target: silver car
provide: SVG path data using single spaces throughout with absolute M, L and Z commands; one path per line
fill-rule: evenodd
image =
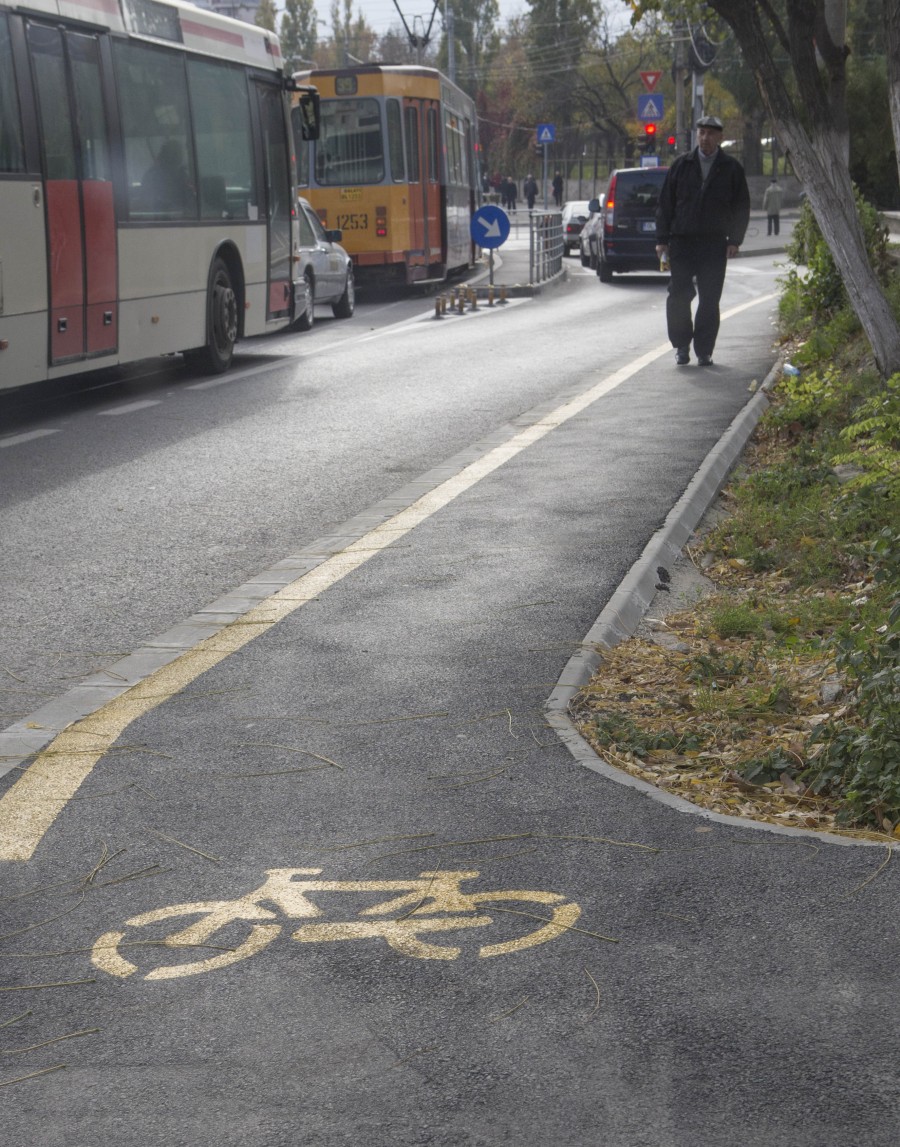
M 589 203 L 589 214 L 579 236 L 580 256 L 582 266 L 596 270 L 599 263 L 599 233 L 602 226 L 603 218 L 602 209 L 605 195 L 601 194 L 598 198 L 592 199 Z
M 352 260 L 340 243 L 342 232 L 338 230 L 326 230 L 308 201 L 298 196 L 298 218 L 300 237 L 300 255 L 299 272 L 295 282 L 296 317 L 295 326 L 304 332 L 313 326 L 315 304 L 330 304 L 336 318 L 351 318 L 355 309 L 355 287 Z

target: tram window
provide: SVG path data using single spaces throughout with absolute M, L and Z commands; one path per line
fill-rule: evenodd
M 436 108 L 430 108 L 427 115 L 428 133 L 428 177 L 431 182 L 439 182 L 439 127 L 438 114 Z
M 246 77 L 242 70 L 227 65 L 191 59 L 187 68 L 194 122 L 201 218 L 249 218 L 249 204 L 256 202 L 249 96 Z
M 420 178 L 419 163 L 419 130 L 418 109 L 408 105 L 406 112 L 407 141 L 409 170 L 409 182 L 414 183 L 419 182 Z
M 72 68 L 72 74 L 76 97 L 75 103 L 83 180 L 111 182 L 112 174 L 102 93 L 99 80 L 99 53 L 96 36 L 70 32 L 67 37 Z
M 394 182 L 402 183 L 406 181 L 406 170 L 403 147 L 402 128 L 400 105 L 398 99 L 387 99 L 387 118 L 388 140 L 391 171 L 391 176 Z
M 320 133 L 316 148 L 316 179 L 320 185 L 341 185 L 383 182 L 385 174 L 384 146 L 379 103 L 373 98 L 322 100 Z
M 119 89 L 129 211 L 130 218 L 192 219 L 197 217 L 197 195 L 190 132 L 189 106 L 184 64 L 182 56 L 130 43 L 117 42 L 114 46 Z
M 25 168 L 24 150 L 19 107 L 15 87 L 15 75 L 13 70 L 12 51 L 6 16 L 0 16 L 0 172 L 23 172 Z

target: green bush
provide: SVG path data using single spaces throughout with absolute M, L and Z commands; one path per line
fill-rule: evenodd
M 788 257 L 794 264 L 807 266 L 807 273 L 802 276 L 792 268 L 785 278 L 786 307 L 798 317 L 798 311 L 804 318 L 820 323 L 834 317 L 848 306 L 848 296 L 830 249 L 821 232 L 809 203 L 804 201 L 787 248 Z M 888 249 L 888 233 L 874 207 L 854 188 L 857 211 L 863 228 L 868 256 L 881 282 L 886 285 L 891 275 L 891 264 Z

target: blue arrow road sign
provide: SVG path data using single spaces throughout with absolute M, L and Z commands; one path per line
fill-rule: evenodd
M 662 118 L 664 114 L 664 96 L 657 94 L 643 94 L 638 96 L 638 118 L 645 121 L 658 120 Z
M 487 204 L 480 207 L 472 216 L 470 227 L 470 233 L 474 242 L 483 248 L 490 249 L 499 247 L 506 241 L 510 232 L 510 221 L 505 211 L 493 204 Z
M 537 144 L 546 144 L 555 142 L 555 124 L 543 123 L 536 126 Z

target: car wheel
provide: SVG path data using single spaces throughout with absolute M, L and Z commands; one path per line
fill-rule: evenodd
M 336 318 L 345 319 L 352 317 L 355 309 L 355 285 L 352 267 L 348 267 L 345 285 L 343 293 L 338 301 L 332 305 L 333 314 Z
M 314 321 L 315 289 L 313 279 L 309 273 L 304 273 L 305 297 L 305 305 L 303 310 L 296 320 L 295 325 L 298 330 L 303 331 L 308 331 L 313 327 Z
M 611 282 L 613 273 L 608 263 L 604 261 L 601 257 L 598 263 L 597 270 L 597 274 L 601 282 L 607 284 Z
M 589 255 L 586 255 L 584 250 L 582 247 L 580 250 L 580 259 L 582 267 L 590 267 L 590 259 Z

